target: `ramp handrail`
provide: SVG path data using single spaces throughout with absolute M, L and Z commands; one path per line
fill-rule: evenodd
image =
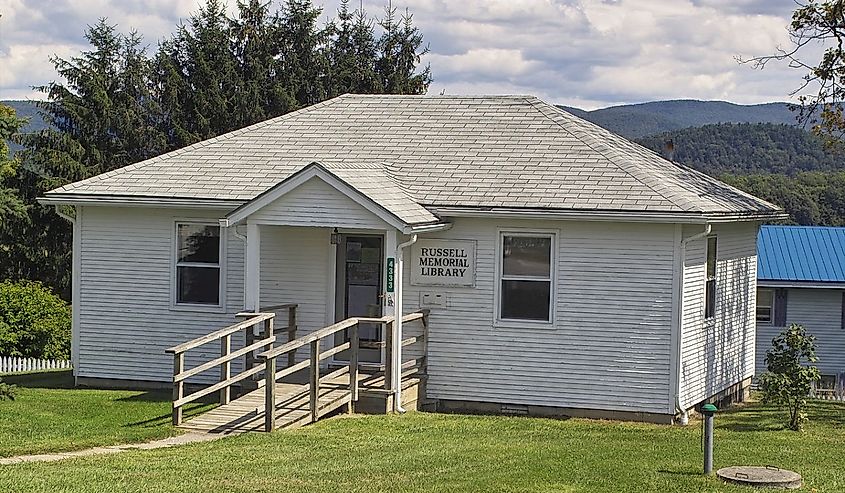
M 393 330 L 395 317 L 391 316 L 377 318 L 353 317 L 317 330 L 280 346 L 262 352 L 255 357 L 264 361 L 265 415 L 265 431 L 273 431 L 275 427 L 275 382 L 280 379 L 309 367 L 309 403 L 312 423 L 321 416 L 321 409 L 318 402 L 320 389 L 322 383 L 348 374 L 350 395 L 349 402 L 351 411 L 354 402 L 358 401 L 358 370 L 360 343 L 359 332 L 359 323 L 379 323 L 383 325 L 388 355 L 391 351 L 391 342 L 394 338 Z M 424 341 L 423 360 L 401 364 L 404 370 L 408 363 L 413 363 L 407 368 L 423 364 L 427 345 L 428 309 L 403 316 L 403 323 L 422 319 L 423 325 L 423 335 L 403 340 L 403 346 Z M 324 376 L 320 376 L 320 361 L 349 349 L 349 364 Z M 283 355 L 292 353 L 305 345 L 310 345 L 310 355 L 308 359 L 298 363 L 289 358 L 287 367 L 277 371 L 277 359 Z M 321 352 L 321 340 L 344 330 L 349 330 L 349 341 Z M 386 357 L 385 372 L 385 386 L 389 390 L 391 385 L 387 378 L 392 372 L 392 359 Z
M 240 313 L 235 316 L 246 319 L 234 324 L 166 349 L 165 353 L 173 355 L 173 375 L 172 420 L 174 425 L 181 425 L 183 418 L 183 406 L 219 390 L 221 405 L 229 404 L 231 397 L 231 387 L 236 384 L 261 372 L 265 367 L 254 365 L 251 356 L 255 350 L 271 350 L 276 339 L 274 332 L 274 321 L 276 314 L 272 312 Z M 204 362 L 189 369 L 185 369 L 185 356 L 187 352 L 216 341 L 220 341 L 220 356 Z M 208 371 L 219 366 L 220 375 L 218 382 L 187 395 L 184 394 L 184 384 L 187 379 Z M 267 308 L 274 309 L 279 307 L 289 309 L 289 335 L 296 333 L 295 318 L 296 305 L 289 304 Z M 246 357 L 246 363 L 242 372 L 231 376 L 231 361 L 241 357 Z M 232 335 L 245 330 L 244 347 L 232 351 Z M 255 340 L 255 327 L 263 325 L 260 340 Z

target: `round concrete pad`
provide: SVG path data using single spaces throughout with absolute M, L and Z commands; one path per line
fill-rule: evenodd
M 761 488 L 788 489 L 797 489 L 801 487 L 802 481 L 800 474 L 790 471 L 771 466 L 759 467 L 761 466 L 732 466 L 717 470 L 717 475 L 721 480 L 731 483 Z

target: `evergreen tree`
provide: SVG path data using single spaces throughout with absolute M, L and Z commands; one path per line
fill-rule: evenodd
M 157 62 L 158 86 L 165 115 L 162 130 L 168 133 L 170 147 L 175 148 L 213 137 L 237 128 L 242 123 L 232 117 L 231 110 L 238 95 L 237 89 L 242 86 L 237 75 L 235 56 L 231 50 L 230 22 L 226 15 L 224 5 L 218 0 L 208 0 L 205 6 L 190 18 L 188 26 L 180 25 L 175 36 L 161 44 Z
M 355 62 L 355 74 L 354 83 L 350 88 L 348 92 L 360 94 L 375 94 L 383 92 L 376 66 L 378 55 L 378 49 L 374 29 L 374 21 L 368 17 L 362 7 L 354 12 L 354 23 L 352 29 L 352 44 L 354 48 Z
M 319 102 L 327 98 L 327 90 L 324 84 L 328 70 L 328 60 L 326 44 L 330 33 L 329 29 L 321 29 L 316 25 L 322 10 L 313 5 L 311 0 L 287 0 L 280 14 L 279 30 L 278 34 L 282 42 L 280 53 L 280 63 L 277 73 L 288 93 L 299 107 L 308 106 Z
M 277 28 L 269 11 L 269 3 L 263 3 L 259 0 L 250 0 L 246 2 L 239 0 L 237 4 L 239 14 L 238 18 L 231 21 L 232 48 L 238 74 L 237 81 L 240 85 L 236 88 L 232 111 L 232 116 L 239 126 L 244 126 L 287 111 L 288 102 L 283 90 L 274 76 L 275 58 L 279 52 L 279 43 L 274 35 Z
M 121 36 L 104 18 L 85 32 L 92 49 L 68 60 L 56 57 L 52 60 L 58 74 L 66 83 L 54 82 L 39 88 L 49 99 L 39 104 L 42 116 L 51 127 L 36 133 L 24 134 L 17 140 L 26 147 L 20 153 L 22 163 L 12 181 L 28 209 L 28 214 L 5 222 L 0 234 L 0 278 L 43 280 L 66 298 L 69 294 L 71 228 L 67 222 L 56 215 L 52 208 L 38 204 L 36 199 L 50 189 L 157 155 L 162 151 L 164 139 L 149 123 L 157 120 L 156 107 L 149 89 L 150 67 L 138 35 Z
M 430 69 L 416 70 L 427 50 L 409 12 L 398 18 L 394 9 L 388 5 L 386 18 L 378 23 L 383 29 L 377 41 L 374 22 L 361 8 L 351 13 L 345 0 L 338 12 L 338 22 L 319 27 L 320 10 L 309 0 L 286 0 L 281 9 L 273 15 L 266 0 L 238 0 L 238 19 L 229 19 L 221 0 L 209 0 L 148 58 L 139 34 L 122 35 L 103 18 L 85 33 L 92 48 L 71 59 L 52 58 L 59 80 L 38 88 L 48 97 L 38 105 L 49 128 L 17 138 L 23 146 L 20 165 L 0 165 L 0 212 L 4 215 L 0 229 L 0 278 L 41 280 L 69 299 L 71 225 L 35 200 L 48 190 L 129 164 L 348 92 L 424 94 L 431 80 Z M 0 127 L 8 134 L 7 112 L 2 112 Z M 13 188 L 20 201 L 11 201 Z
M 378 42 L 379 59 L 376 63 L 376 69 L 380 78 L 382 92 L 390 94 L 425 94 L 432 79 L 430 66 L 426 66 L 421 72 L 417 73 L 417 66 L 421 63 L 421 59 L 429 50 L 428 46 L 423 47 L 423 36 L 413 24 L 412 16 L 407 9 L 402 17 L 397 17 L 396 10 L 392 5 L 388 5 L 385 10 L 385 17 L 378 22 L 384 31 Z
M 17 190 L 6 185 L 6 181 L 16 176 L 19 160 L 11 156 L 9 147 L 7 143 L 20 129 L 26 122 L 21 119 L 17 118 L 15 110 L 0 103 L 0 232 L 9 220 L 14 217 L 19 218 L 25 214 L 26 210 L 24 204 L 18 196 Z
M 327 53 L 329 66 L 326 85 L 329 97 L 334 97 L 349 92 L 353 92 L 352 88 L 356 85 L 357 77 L 357 55 L 354 43 L 354 14 L 349 8 L 349 0 L 341 0 L 337 13 L 337 21 L 329 24 L 327 28 L 331 37 L 331 42 Z

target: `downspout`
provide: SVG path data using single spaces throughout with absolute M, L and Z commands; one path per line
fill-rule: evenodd
M 394 397 L 394 411 L 400 413 L 404 413 L 405 409 L 401 407 L 401 397 L 402 391 L 401 387 L 402 335 L 403 299 L 403 263 L 404 256 L 403 252 L 404 248 L 412 245 L 417 242 L 418 234 L 413 234 L 410 240 L 406 242 L 398 244 L 396 248 L 396 266 L 395 279 L 397 280 L 395 291 L 394 314 L 395 336 L 393 340 L 393 385 L 395 394 Z
M 675 406 L 680 415 L 680 425 L 687 426 L 689 419 L 689 415 L 687 410 L 682 407 L 681 400 L 682 370 L 682 349 L 684 317 L 684 286 L 685 282 L 684 277 L 685 270 L 686 250 L 688 243 L 705 237 L 711 233 L 712 225 L 708 223 L 703 231 L 681 241 L 680 256 L 680 276 L 678 312 L 678 322 L 676 380 Z

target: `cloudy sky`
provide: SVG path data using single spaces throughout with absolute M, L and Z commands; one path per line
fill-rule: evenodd
M 425 60 L 431 64 L 434 79 L 429 92 L 453 94 L 533 94 L 555 103 L 568 104 L 590 109 L 615 104 L 679 98 L 716 99 L 742 103 L 784 101 L 800 80 L 801 74 L 782 65 L 769 65 L 763 72 L 737 63 L 734 57 L 770 54 L 778 46 L 787 46 L 786 26 L 795 3 L 791 0 L 393 0 L 394 7 L 409 8 L 432 50 Z M 70 57 L 86 47 L 82 34 L 86 27 L 104 15 L 123 30 L 137 29 L 151 46 L 174 30 L 179 21 L 198 9 L 199 0 L 0 0 L 0 99 L 38 98 L 29 87 L 50 81 L 55 77 L 49 56 Z M 363 2 L 369 13 L 380 15 L 387 0 Z M 329 15 L 334 13 L 338 0 L 315 0 Z

